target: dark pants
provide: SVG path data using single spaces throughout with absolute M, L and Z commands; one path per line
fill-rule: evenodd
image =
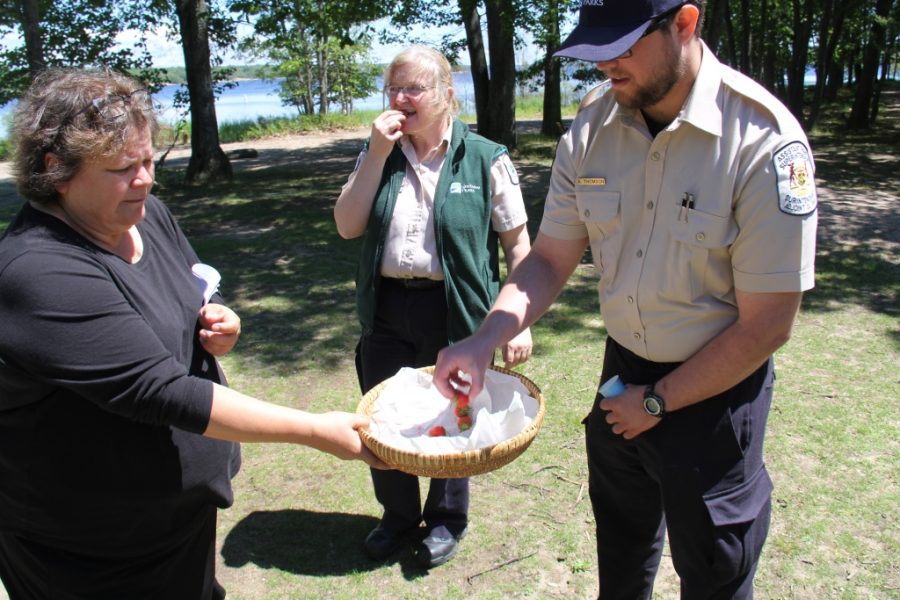
M 404 367 L 419 367 L 435 365 L 438 350 L 448 345 L 446 324 L 447 310 L 443 285 L 425 289 L 407 288 L 395 280 L 382 279 L 377 305 L 373 331 L 363 335 L 357 348 L 356 364 L 361 390 L 365 393 Z M 384 506 L 383 525 L 396 531 L 418 526 L 423 519 L 429 531 L 443 525 L 450 533 L 457 534 L 466 527 L 469 501 L 469 478 L 453 479 L 431 479 L 425 506 L 422 510 L 418 477 L 394 470 L 390 471 L 371 469 L 376 498 Z
M 119 556 L 101 556 L 61 549 L 38 543 L 16 535 L 0 532 L 0 578 L 11 600 L 117 600 L 121 599 L 150 600 L 166 599 L 179 600 L 222 600 L 226 596 L 224 588 L 215 580 L 215 544 L 217 509 L 211 505 L 199 512 L 188 536 L 152 551 L 140 546 Z
M 774 379 L 771 359 L 734 388 L 700 403 L 666 415 L 656 427 L 629 441 L 612 432 L 599 405 L 599 393 L 589 416 L 585 419 L 590 491 L 596 526 L 601 599 L 650 599 L 667 529 L 674 567 L 681 579 L 681 598 L 688 599 L 753 598 L 752 581 L 769 527 L 772 485 L 763 463 L 763 441 Z M 626 383 L 649 385 L 679 365 L 653 363 L 636 356 L 608 337 L 601 382 L 617 374 Z

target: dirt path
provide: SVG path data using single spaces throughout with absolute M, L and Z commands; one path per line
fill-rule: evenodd
M 233 166 L 237 171 L 262 161 L 269 156 L 278 161 L 285 160 L 285 157 L 296 156 L 298 151 L 326 146 L 337 143 L 356 143 L 360 145 L 368 137 L 369 127 L 353 129 L 313 132 L 307 134 L 276 137 L 250 141 L 222 144 L 222 149 L 232 157 Z M 190 145 L 181 145 L 173 148 L 166 156 L 165 165 L 172 167 L 184 167 L 190 156 Z M 11 164 L 6 161 L 0 161 L 0 180 L 12 180 Z M 247 150 L 258 152 L 257 160 L 235 158 L 231 155 Z M 163 148 L 155 154 L 158 161 L 167 148 Z

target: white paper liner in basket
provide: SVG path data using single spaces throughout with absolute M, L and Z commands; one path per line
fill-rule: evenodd
M 470 400 L 475 423 L 469 431 L 460 432 L 457 426 L 452 403 L 430 386 L 432 366 L 421 369 L 402 372 L 373 389 L 363 398 L 357 411 L 373 418 L 370 428 L 361 432 L 365 445 L 391 467 L 414 474 L 435 477 L 460 477 L 487 472 L 511 462 L 528 447 L 542 424 L 545 409 L 543 397 L 535 384 L 520 374 L 496 366 L 486 372 L 485 391 Z M 443 425 L 447 431 L 447 437 L 429 437 L 426 432 L 434 425 Z

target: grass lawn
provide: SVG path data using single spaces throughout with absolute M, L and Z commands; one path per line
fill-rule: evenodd
M 896 403 L 900 395 L 900 304 L 900 230 L 896 213 L 900 174 L 900 122 L 895 101 L 878 130 L 857 136 L 825 129 L 810 138 L 817 161 L 821 219 L 816 289 L 808 293 L 792 340 L 776 354 L 778 380 L 767 440 L 767 463 L 775 483 L 772 528 L 755 582 L 758 599 L 900 599 L 900 531 L 894 511 L 900 502 L 900 424 Z M 597 309 L 594 268 L 585 260 L 551 311 L 534 328 L 535 356 L 519 370 L 541 386 L 549 407 L 543 427 L 530 449 L 513 464 L 472 480 L 471 530 L 455 560 L 430 572 L 417 569 L 407 553 L 385 563 L 370 562 L 361 554 L 361 541 L 380 516 L 365 466 L 336 459 L 299 446 L 244 444 L 244 466 L 234 482 L 236 504 L 219 514 L 219 577 L 230 599 L 358 598 L 596 598 L 596 559 L 580 418 L 590 409 L 599 374 L 605 330 Z M 332 206 L 355 161 L 359 143 L 344 141 L 298 153 L 298 159 L 267 166 L 264 155 L 252 168 L 239 168 L 234 181 L 194 189 L 179 185 L 180 170 L 166 167 L 155 192 L 173 209 L 201 257 L 223 272 L 222 291 L 243 320 L 243 340 L 223 362 L 233 387 L 266 400 L 315 411 L 354 410 L 360 399 L 352 361 L 358 333 L 353 285 L 359 242 L 339 239 L 332 222 Z M 527 134 L 515 154 L 534 231 L 539 223 L 555 141 Z M 677 579 L 666 557 L 654 598 L 677 598 Z M 9 181 L 0 179 L 0 224 L 3 228 L 17 209 Z

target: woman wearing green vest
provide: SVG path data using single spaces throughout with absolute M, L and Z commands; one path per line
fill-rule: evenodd
M 357 276 L 357 308 L 363 331 L 356 352 L 357 373 L 363 394 L 402 368 L 434 365 L 438 350 L 473 333 L 488 311 L 500 288 L 499 246 L 510 272 L 530 250 L 525 209 L 515 170 L 504 147 L 475 134 L 453 115 L 458 111 L 449 63 L 441 53 L 423 46 L 412 46 L 396 56 L 385 71 L 385 92 L 391 104 L 373 123 L 371 135 L 336 203 L 334 214 L 339 235 L 347 239 L 364 236 Z M 376 497 L 385 509 L 381 521 L 363 542 L 366 554 L 377 561 L 388 558 L 408 542 L 416 542 L 415 559 L 425 569 L 442 564 L 455 554 L 468 526 L 469 479 L 431 480 L 425 506 L 421 506 L 418 478 L 399 471 L 371 470 Z M 531 335 L 527 329 L 501 349 L 507 367 L 525 362 L 531 354 Z

